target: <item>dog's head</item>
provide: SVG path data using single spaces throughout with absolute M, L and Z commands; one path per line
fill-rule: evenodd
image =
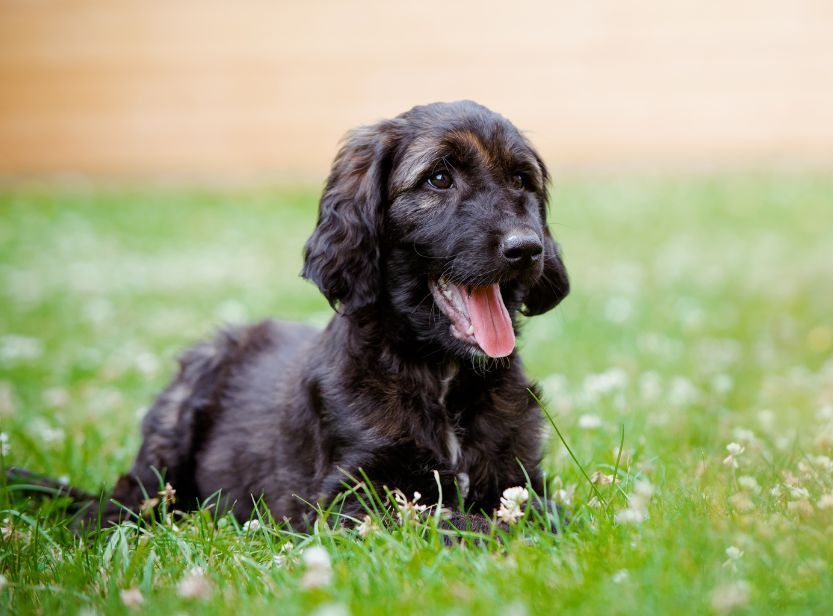
M 332 305 L 351 315 L 370 307 L 388 310 L 395 315 L 400 335 L 440 346 L 459 355 L 484 354 L 495 358 L 510 355 L 515 346 L 514 317 L 519 311 L 527 315 L 538 315 L 556 306 L 567 294 L 570 287 L 559 249 L 547 227 L 547 169 L 530 144 L 510 122 L 476 103 L 466 101 L 418 106 L 400 116 L 350 133 L 336 157 L 322 197 L 317 228 L 306 244 L 303 276 L 315 282 Z

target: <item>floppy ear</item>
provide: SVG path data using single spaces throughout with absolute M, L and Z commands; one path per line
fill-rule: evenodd
M 562 260 L 560 248 L 553 238 L 547 226 L 546 216 L 549 198 L 547 187 L 549 180 L 549 173 L 543 161 L 534 149 L 530 146 L 542 173 L 543 183 L 543 188 L 539 195 L 541 202 L 541 215 L 544 228 L 544 249 L 543 254 L 544 266 L 542 275 L 536 283 L 530 288 L 524 301 L 524 306 L 521 312 L 527 316 L 533 316 L 541 314 L 553 308 L 569 294 L 569 281 L 565 266 Z
M 559 247 L 553 239 L 548 229 L 545 228 L 544 241 L 544 266 L 542 275 L 534 285 L 530 288 L 524 301 L 524 308 L 520 311 L 527 316 L 533 316 L 541 314 L 553 308 L 569 294 L 569 279 L 561 257 L 561 252 Z
M 389 161 L 393 138 L 387 123 L 381 123 L 374 126 L 362 128 L 349 133 L 332 166 L 320 203 L 318 222 L 312 235 L 305 244 L 302 276 L 315 283 L 334 308 L 340 307 L 349 313 L 378 300 L 381 273 L 379 260 L 384 206 L 387 200 L 386 189 Z

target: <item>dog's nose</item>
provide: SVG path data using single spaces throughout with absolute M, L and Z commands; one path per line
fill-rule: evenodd
M 543 251 L 543 246 L 539 238 L 534 233 L 522 231 L 513 231 L 506 235 L 502 241 L 500 246 L 502 254 L 507 261 L 513 265 L 520 265 L 537 259 Z

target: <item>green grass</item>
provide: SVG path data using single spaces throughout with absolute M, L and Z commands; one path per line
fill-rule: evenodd
M 296 535 L 266 523 L 254 532 L 207 512 L 155 525 L 126 524 L 84 544 L 71 536 L 58 504 L 27 501 L 1 490 L 0 611 L 19 613 L 125 613 L 122 591 L 137 588 L 144 600 L 137 612 L 366 614 L 411 613 L 703 613 L 736 610 L 742 613 L 830 613 L 833 608 L 833 506 L 833 462 L 833 381 L 833 176 L 784 176 L 661 178 L 592 177 L 563 179 L 554 189 L 553 228 L 565 251 L 574 291 L 558 310 L 527 323 L 521 344 L 527 370 L 544 384 L 547 404 L 562 435 L 588 473 L 617 471 L 621 484 L 598 486 L 610 509 L 588 506 L 594 493 L 554 432 L 545 462 L 547 473 L 576 488 L 571 508 L 577 521 L 558 537 L 522 525 L 502 539 L 445 547 L 433 523 L 396 525 L 361 539 L 356 531 L 318 526 L 314 535 Z M 330 311 L 316 290 L 298 277 L 301 245 L 315 222 L 316 190 L 255 189 L 226 190 L 61 188 L 34 185 L 0 189 L 0 430 L 8 436 L 1 462 L 64 477 L 87 490 L 105 486 L 128 467 L 139 444 L 138 424 L 143 410 L 172 373 L 177 352 L 221 323 L 273 315 L 321 324 Z M 305 588 L 304 550 L 314 544 L 324 546 L 332 561 L 332 579 L 321 587 Z M 203 597 L 184 597 L 182 579 L 201 566 L 207 591 Z M 730 441 L 744 445 L 736 470 L 724 462 Z M 639 480 L 654 486 L 653 497 L 632 496 Z M 728 564 L 730 545 L 744 553 Z M 648 516 L 628 524 L 626 511 Z M 624 451 L 615 465 L 623 429 Z

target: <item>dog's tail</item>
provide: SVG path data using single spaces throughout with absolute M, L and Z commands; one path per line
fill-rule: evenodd
M 6 489 L 10 492 L 14 492 L 23 496 L 56 498 L 63 497 L 68 497 L 70 501 L 67 507 L 69 511 L 73 513 L 85 511 L 99 502 L 100 497 L 89 493 L 49 477 L 17 467 L 8 467 L 5 474 Z

